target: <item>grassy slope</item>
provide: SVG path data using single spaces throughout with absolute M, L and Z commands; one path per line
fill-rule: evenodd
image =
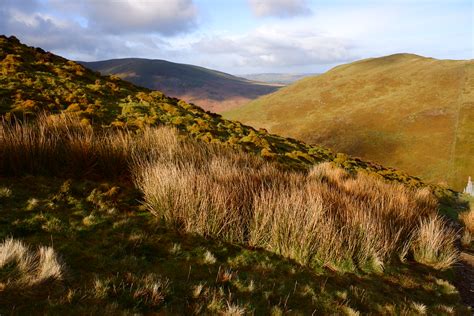
M 106 75 L 114 74 L 137 85 L 164 92 L 168 95 L 182 99 L 199 105 L 207 110 L 218 112 L 240 106 L 247 102 L 265 94 L 276 91 L 280 86 L 264 83 L 260 83 L 213 70 L 191 65 L 174 63 L 162 60 L 154 60 L 134 58 L 127 58 L 93 62 L 79 62 L 85 66 Z
M 23 314 L 39 313 L 112 314 L 155 311 L 160 309 L 168 314 L 211 313 L 224 312 L 236 306 L 258 314 L 286 312 L 304 315 L 314 313 L 327 314 L 334 311 L 350 314 L 354 309 L 362 312 L 387 314 L 418 313 L 424 309 L 431 314 L 469 313 L 460 303 L 458 292 L 445 280 L 452 281 L 452 271 L 440 272 L 414 263 L 390 265 L 383 274 L 349 273 L 342 274 L 326 269 L 312 271 L 285 259 L 260 250 L 250 249 L 188 235 L 180 235 L 167 229 L 136 201 L 142 197 L 127 183 L 99 183 L 88 180 L 67 181 L 50 177 L 5 178 L 0 176 L 0 238 L 11 236 L 23 240 L 32 246 L 52 245 L 68 267 L 66 280 L 59 285 L 16 295 L 13 300 L 0 297 L 0 312 Z M 83 118 L 84 124 L 137 128 L 147 125 L 173 125 L 196 139 L 212 142 L 220 142 L 276 160 L 291 167 L 304 167 L 318 161 L 333 160 L 350 168 L 362 168 L 408 184 L 421 185 L 418 180 L 385 168 L 341 155 L 337 156 L 323 148 L 311 147 L 297 141 L 268 134 L 205 112 L 201 109 L 110 77 L 102 77 L 62 58 L 20 45 L 15 39 L 0 38 L 0 112 L 5 117 L 31 115 L 41 110 L 74 112 Z M 136 290 L 143 278 L 150 275 L 168 280 L 171 285 L 163 291 L 164 299 L 151 302 L 143 299 Z M 215 258 L 215 262 L 204 255 L 208 249 Z M 201 292 L 195 290 L 200 285 L 204 286 Z M 232 271 L 227 276 L 221 271 Z
M 307 78 L 225 114 L 226 118 L 239 120 L 252 126 L 266 128 L 272 132 L 324 145 L 339 151 L 345 152 L 401 169 L 435 183 L 446 183 L 458 190 L 464 185 L 468 175 L 474 168 L 473 108 L 474 104 L 473 74 L 474 62 L 466 61 L 439 60 L 407 54 L 398 54 L 385 57 L 365 60 L 337 67 L 318 77 Z
M 277 161 L 290 168 L 306 168 L 320 161 L 332 161 L 349 170 L 361 169 L 378 174 L 389 180 L 397 181 L 416 187 L 424 185 L 419 179 L 399 171 L 366 161 L 349 157 L 343 154 L 335 154 L 326 148 L 318 146 L 310 146 L 300 141 L 271 134 L 262 129 L 258 130 L 235 121 L 226 120 L 219 115 L 207 112 L 198 107 L 177 99 L 167 97 L 160 92 L 138 87 L 112 76 L 102 76 L 76 63 L 44 51 L 23 45 L 15 38 L 0 37 L 0 115 L 7 117 L 32 116 L 41 111 L 47 111 L 55 113 L 64 111 L 74 113 L 83 118 L 85 124 L 99 125 L 117 127 L 140 128 L 147 125 L 171 125 L 198 140 L 221 143 L 231 147 L 258 154 L 267 159 Z M 450 195 L 448 191 L 438 188 L 443 195 Z
M 11 193 L 0 197 L 0 239 L 10 236 L 26 241 L 30 246 L 53 245 L 67 267 L 66 278 L 62 284 L 43 288 L 40 292 L 26 292 L 11 299 L 0 298 L 0 313 L 12 314 L 106 314 L 110 315 L 142 313 L 160 310 L 166 314 L 216 313 L 228 311 L 229 306 L 238 306 L 257 315 L 284 312 L 296 315 L 339 313 L 349 315 L 355 310 L 365 313 L 390 314 L 419 314 L 416 304 L 424 305 L 428 314 L 470 314 L 460 303 L 458 294 L 446 280 L 452 280 L 452 272 L 442 272 L 412 263 L 387 267 L 383 274 L 343 274 L 326 269 L 314 271 L 265 251 L 249 249 L 191 235 L 181 235 L 166 228 L 136 201 L 140 194 L 120 183 L 82 181 L 65 181 L 60 179 L 27 176 L 23 178 L 0 178 L 0 188 L 8 188 Z M 164 299 L 153 304 L 134 295 L 138 280 L 149 275 L 169 281 L 169 287 L 163 291 Z M 229 271 L 233 276 L 228 280 L 218 271 Z M 214 256 L 215 262 L 205 258 L 207 250 Z M 200 293 L 195 290 L 200 285 L 204 286 Z

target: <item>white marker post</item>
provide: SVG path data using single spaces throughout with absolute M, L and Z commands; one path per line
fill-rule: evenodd
M 464 188 L 464 193 L 468 194 L 469 195 L 474 196 L 474 187 L 473 183 L 471 179 L 471 177 L 468 178 L 468 183 L 465 189 Z

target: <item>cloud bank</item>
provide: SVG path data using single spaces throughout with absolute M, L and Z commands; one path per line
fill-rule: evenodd
M 163 58 L 173 50 L 165 39 L 181 33 L 191 32 L 195 30 L 197 22 L 197 10 L 192 0 L 150 0 L 78 0 L 73 2 L 65 0 L 50 0 L 46 1 L 32 0 L 3 0 L 0 10 L 0 34 L 15 35 L 28 44 L 44 48 L 77 60 L 91 60 L 111 58 L 122 56 L 135 56 L 139 54 L 153 55 L 158 51 Z
M 347 61 L 354 57 L 351 51 L 352 45 L 350 41 L 317 33 L 317 32 L 301 30 L 290 30 L 286 28 L 271 26 L 268 26 L 259 28 L 251 33 L 237 37 L 211 37 L 205 38 L 197 42 L 193 45 L 193 49 L 203 54 L 209 54 L 221 58 L 228 59 L 228 62 L 243 67 L 270 67 L 274 68 L 322 64 Z

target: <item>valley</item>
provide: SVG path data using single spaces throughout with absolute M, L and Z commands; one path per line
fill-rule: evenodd
M 278 83 L 267 83 L 254 81 L 198 66 L 174 63 L 163 60 L 154 60 L 134 58 L 127 58 L 93 62 L 78 62 L 83 65 L 106 75 L 114 75 L 140 86 L 161 91 L 166 94 L 198 105 L 204 109 L 217 113 L 238 107 L 258 97 L 278 90 L 283 85 Z

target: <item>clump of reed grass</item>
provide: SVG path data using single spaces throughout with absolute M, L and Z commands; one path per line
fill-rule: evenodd
M 415 231 L 412 243 L 412 248 L 415 259 L 416 260 L 421 263 L 432 266 L 438 269 L 446 269 L 456 262 L 458 257 L 458 252 L 455 246 L 456 236 L 456 231 L 447 225 L 446 221 L 442 219 L 439 215 L 432 215 L 427 218 L 423 218 L 419 220 L 419 225 Z
M 144 200 L 150 211 L 178 230 L 266 249 L 307 265 L 339 265 L 346 262 L 374 270 L 381 270 L 385 264 L 397 256 L 404 256 L 407 249 L 413 253 L 420 249 L 410 245 L 416 240 L 420 241 L 429 222 L 420 220 L 430 218 L 437 213 L 437 200 L 427 189 L 413 190 L 402 185 L 385 182 L 368 174 L 351 174 L 328 163 L 321 164 L 306 173 L 280 170 L 276 165 L 254 160 L 244 153 L 231 153 L 223 149 L 209 149 L 190 150 L 189 146 L 201 146 L 194 143 L 185 143 L 182 147 L 178 146 L 175 153 L 160 156 L 150 160 L 138 159 L 134 160 L 135 182 L 144 194 Z M 433 245 L 441 255 L 435 257 L 439 264 L 429 264 L 443 269 L 451 264 L 457 254 L 452 249 L 456 233 L 446 228 L 447 224 L 443 222 L 436 227 L 440 229 L 439 243 Z M 188 160 L 181 152 L 194 152 L 201 156 Z M 426 263 L 421 256 L 415 256 L 420 261 Z

